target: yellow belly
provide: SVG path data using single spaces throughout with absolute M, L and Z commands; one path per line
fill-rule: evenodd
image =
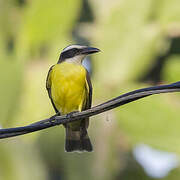
M 63 62 L 63 63 L 58 64 L 53 67 L 51 77 L 51 93 L 53 101 L 56 107 L 62 114 L 66 114 L 73 111 L 81 111 L 86 98 L 85 91 L 86 75 L 86 71 L 83 66 L 74 64 L 72 63 Z

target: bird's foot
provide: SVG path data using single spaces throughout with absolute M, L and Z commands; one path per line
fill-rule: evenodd
M 60 113 L 60 112 L 56 113 L 55 115 L 51 116 L 49 122 L 51 123 L 55 123 L 55 117 L 62 115 Z
M 66 117 L 69 119 L 71 119 L 75 113 L 80 112 L 78 111 L 73 111 L 71 112 L 67 114 L 66 113 Z

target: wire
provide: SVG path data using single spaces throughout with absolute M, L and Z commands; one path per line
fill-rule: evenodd
M 34 123 L 27 126 L 19 127 L 14 128 L 0 129 L 0 139 L 16 136 L 17 136 L 30 133 L 37 131 L 55 126 L 60 125 L 71 122 L 88 117 L 96 115 L 115 108 L 129 103 L 148 96 L 155 94 L 166 93 L 175 92 L 179 92 L 180 90 L 180 81 L 177 82 L 172 84 L 165 85 L 153 86 L 136 90 L 124 94 L 105 102 L 99 105 L 95 106 L 90 109 L 80 112 L 76 112 L 65 115 L 59 115 L 59 113 L 58 113 L 51 117 Z

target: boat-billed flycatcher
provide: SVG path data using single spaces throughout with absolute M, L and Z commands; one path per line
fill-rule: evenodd
M 92 87 L 89 75 L 86 69 L 82 66 L 82 62 L 85 57 L 90 54 L 96 53 L 100 51 L 99 49 L 91 47 L 78 45 L 70 45 L 64 49 L 60 55 L 58 62 L 50 68 L 47 78 L 46 85 L 49 97 L 57 114 L 59 111 L 62 115 L 70 113 L 76 111 L 80 111 L 85 110 L 91 108 L 92 96 Z M 89 122 L 89 118 L 86 118 L 75 122 L 64 124 L 64 126 L 66 129 L 66 136 L 65 149 L 67 152 L 78 151 L 92 151 L 92 146 L 90 140 L 88 136 L 87 130 Z

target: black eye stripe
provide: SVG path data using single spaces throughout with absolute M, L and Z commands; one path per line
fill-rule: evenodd
M 74 48 L 69 50 L 68 49 L 67 53 L 73 55 L 75 55 L 80 51 L 76 48 Z
M 71 49 L 70 49 L 61 53 L 60 58 L 59 60 L 62 61 L 65 59 L 71 58 L 75 56 L 76 55 L 80 54 L 81 50 L 82 49 L 73 48 Z

